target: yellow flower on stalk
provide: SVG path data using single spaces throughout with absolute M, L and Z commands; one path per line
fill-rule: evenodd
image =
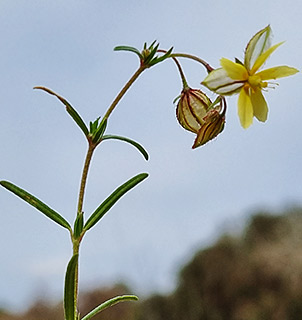
M 236 58 L 236 63 L 223 57 L 220 61 L 222 68 L 216 69 L 209 73 L 202 83 L 206 87 L 220 95 L 230 95 L 239 93 L 238 104 L 238 114 L 242 127 L 247 128 L 252 124 L 254 115 L 260 121 L 265 122 L 267 119 L 268 109 L 267 104 L 262 93 L 268 86 L 267 80 L 275 79 L 292 75 L 298 72 L 296 68 L 285 66 L 279 66 L 259 71 L 259 70 L 268 58 L 283 42 L 270 47 L 271 31 L 270 26 L 267 26 L 252 37 L 245 50 L 244 64 Z

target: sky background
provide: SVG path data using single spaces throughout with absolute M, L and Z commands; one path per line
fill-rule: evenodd
M 148 150 L 150 157 L 148 163 L 132 146 L 116 141 L 105 141 L 95 153 L 89 177 L 85 202 L 86 217 L 120 184 L 140 172 L 149 172 L 149 178 L 124 197 L 99 224 L 86 235 L 82 244 L 80 266 L 80 286 L 84 289 L 108 285 L 122 280 L 132 288 L 132 292 L 142 296 L 155 291 L 166 292 L 175 288 L 178 269 L 191 258 L 195 250 L 211 243 L 223 230 L 238 229 L 251 213 L 263 208 L 278 211 L 289 205 L 302 205 L 301 74 L 279 80 L 280 87 L 265 93 L 270 111 L 267 124 L 255 122 L 248 130 L 241 129 L 237 115 L 237 97 L 228 98 L 227 120 L 225 130 L 218 138 L 201 148 L 192 151 L 194 135 L 180 127 L 176 121 L 174 100 L 181 92 L 181 82 L 173 61 L 168 61 L 146 71 L 133 86 L 112 115 L 106 133 L 123 135 L 137 140 Z M 68 221 L 73 221 L 76 209 L 79 181 L 86 149 L 86 141 L 57 99 L 32 87 L 39 85 L 50 88 L 67 99 L 78 111 L 87 123 L 102 115 L 120 89 L 139 66 L 137 57 L 132 53 L 112 51 L 116 45 L 129 45 L 141 49 L 144 43 L 158 40 L 164 50 L 174 46 L 174 52 L 186 52 L 200 56 L 214 67 L 218 67 L 220 58 L 242 58 L 247 41 L 258 31 L 270 23 L 274 34 L 273 44 L 287 40 L 269 59 L 267 66 L 288 65 L 301 69 L 302 43 L 301 1 L 186 0 L 165 0 L 41 1 L 1 0 L 0 5 L 0 153 L 0 179 L 11 181 L 32 193 L 63 215 Z M 1 219 L 0 246 L 0 307 L 22 310 L 37 297 L 61 298 L 65 268 L 71 254 L 71 245 L 68 232 L 4 189 L 0 189 Z M 181 60 L 189 84 L 197 89 L 206 74 L 202 66 L 193 61 Z

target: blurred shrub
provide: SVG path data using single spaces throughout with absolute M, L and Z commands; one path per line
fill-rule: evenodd
M 262 212 L 252 217 L 242 235 L 236 238 L 229 235 L 224 235 L 212 246 L 196 253 L 192 260 L 181 270 L 178 285 L 174 293 L 166 297 L 155 296 L 148 299 L 139 306 L 138 320 L 302 320 L 302 209 L 295 209 L 278 216 Z

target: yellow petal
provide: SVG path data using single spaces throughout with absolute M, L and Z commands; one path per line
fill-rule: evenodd
M 245 67 L 239 63 L 236 63 L 228 59 L 224 58 L 223 57 L 220 61 L 220 63 L 222 67 L 227 73 L 230 78 L 236 80 L 242 81 L 247 80 L 248 76 L 248 73 Z
M 259 56 L 256 60 L 250 72 L 251 75 L 255 74 L 255 73 L 265 62 L 268 58 L 280 45 L 284 43 L 285 42 L 281 42 L 271 47 Z
M 279 66 L 277 67 L 269 68 L 259 72 L 259 73 L 256 74 L 262 79 L 260 80 L 266 80 L 275 79 L 292 75 L 300 71 L 295 68 L 286 66 Z
M 267 104 L 260 89 L 259 89 L 252 93 L 251 96 L 251 100 L 253 108 L 253 113 L 256 118 L 260 121 L 264 122 L 267 120 L 268 110 Z
M 246 129 L 247 128 L 252 124 L 253 120 L 253 108 L 251 100 L 245 89 L 243 88 L 240 92 L 238 100 L 238 114 L 242 127 Z
M 271 46 L 271 29 L 269 25 L 268 26 L 258 32 L 252 37 L 247 46 L 245 50 L 245 53 L 244 64 L 249 71 L 253 65 L 258 57 Z

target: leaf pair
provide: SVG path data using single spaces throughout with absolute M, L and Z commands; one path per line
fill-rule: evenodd
M 130 179 L 115 190 L 110 196 L 105 199 L 102 203 L 92 214 L 83 227 L 83 217 L 81 214 L 79 221 L 77 218 L 75 225 L 76 227 L 74 231 L 76 237 L 79 237 L 83 230 L 85 232 L 94 226 L 109 210 L 123 195 L 129 191 L 139 183 L 143 181 L 149 175 L 146 173 L 141 173 Z M 0 181 L 0 185 L 13 193 L 34 207 L 56 223 L 72 232 L 71 226 L 59 213 L 52 209 L 50 207 L 34 196 L 26 191 L 8 181 Z

